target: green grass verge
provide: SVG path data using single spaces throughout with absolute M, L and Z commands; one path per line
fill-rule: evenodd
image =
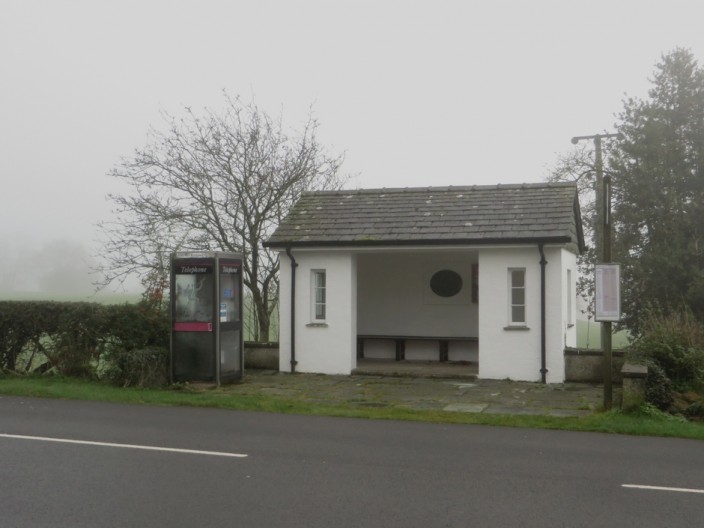
M 200 389 L 189 386 L 159 389 L 120 388 L 99 382 L 56 377 L 46 378 L 3 376 L 0 380 L 0 394 L 19 396 L 88 400 L 120 403 L 220 408 L 244 411 L 252 411 L 372 419 L 416 421 L 422 422 L 489 425 L 626 434 L 648 436 L 677 437 L 704 440 L 704 424 L 687 422 L 668 417 L 643 414 L 626 414 L 616 411 L 597 413 L 582 417 L 567 417 L 500 415 L 423 410 L 390 407 L 378 408 L 361 407 L 353 402 L 331 405 L 306 402 L 280 396 L 261 394 L 240 394 L 227 387 L 219 389 Z
M 601 348 L 601 324 L 591 321 L 577 320 L 577 348 L 597 350 Z M 613 334 L 612 341 L 612 347 L 615 349 L 625 349 L 629 344 L 629 332 L 622 330 Z

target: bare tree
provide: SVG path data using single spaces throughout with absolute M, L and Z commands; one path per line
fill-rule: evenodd
M 597 258 L 594 242 L 596 237 L 596 231 L 601 226 L 597 226 L 595 181 L 596 177 L 596 166 L 594 149 L 592 144 L 580 144 L 558 158 L 557 162 L 547 180 L 553 182 L 573 182 L 577 185 L 584 230 L 585 241 L 588 249 L 578 257 L 579 274 L 577 292 L 584 301 L 591 317 L 594 305 L 594 291 L 593 268 Z M 604 156 L 608 156 L 612 148 L 611 142 L 606 142 L 602 147 L 604 151 Z
M 290 137 L 284 132 L 281 118 L 273 119 L 253 103 L 246 104 L 225 95 L 226 105 L 223 112 L 206 111 L 201 117 L 187 108 L 185 117 L 178 119 L 170 115 L 163 116 L 169 127 L 167 133 L 151 129 L 148 146 L 135 151 L 133 158 L 122 160 L 109 174 L 128 185 L 128 193 L 107 195 L 116 206 L 116 221 L 100 224 L 105 240 L 102 269 L 104 284 L 124 281 L 130 274 L 139 274 L 148 293 L 158 296 L 168 283 L 168 260 L 170 252 L 178 250 L 210 250 L 243 252 L 243 281 L 252 298 L 257 326 L 255 339 L 269 341 L 270 318 L 278 299 L 277 256 L 262 245 L 303 191 L 338 189 L 348 180 L 339 171 L 344 155 L 328 156 L 316 139 L 318 124 L 310 112 L 301 130 Z

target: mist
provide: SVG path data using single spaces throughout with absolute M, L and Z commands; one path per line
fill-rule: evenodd
M 44 243 L 36 249 L 29 249 L 20 242 L 14 242 L 7 240 L 0 241 L 0 245 L 3 249 L 2 266 L 0 266 L 0 299 L 40 298 L 48 300 L 57 299 L 88 300 L 115 293 L 133 293 L 138 292 L 136 281 L 124 286 L 114 285 L 99 291 L 96 285 L 102 277 L 96 270 L 97 261 L 91 254 L 89 248 L 78 242 L 67 239 L 58 239 Z

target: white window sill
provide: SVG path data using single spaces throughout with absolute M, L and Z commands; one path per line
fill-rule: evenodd
M 328 327 L 328 324 L 324 322 L 313 322 L 306 324 L 306 327 L 315 328 L 324 328 Z
M 530 328 L 524 325 L 511 325 L 513 326 L 508 326 L 504 327 L 505 332 L 506 331 L 528 331 L 531 329 Z

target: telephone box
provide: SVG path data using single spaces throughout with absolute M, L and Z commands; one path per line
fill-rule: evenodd
M 242 293 L 242 254 L 223 252 L 178 252 L 171 255 L 171 373 L 172 381 L 214 381 L 217 385 L 241 379 L 243 370 Z

